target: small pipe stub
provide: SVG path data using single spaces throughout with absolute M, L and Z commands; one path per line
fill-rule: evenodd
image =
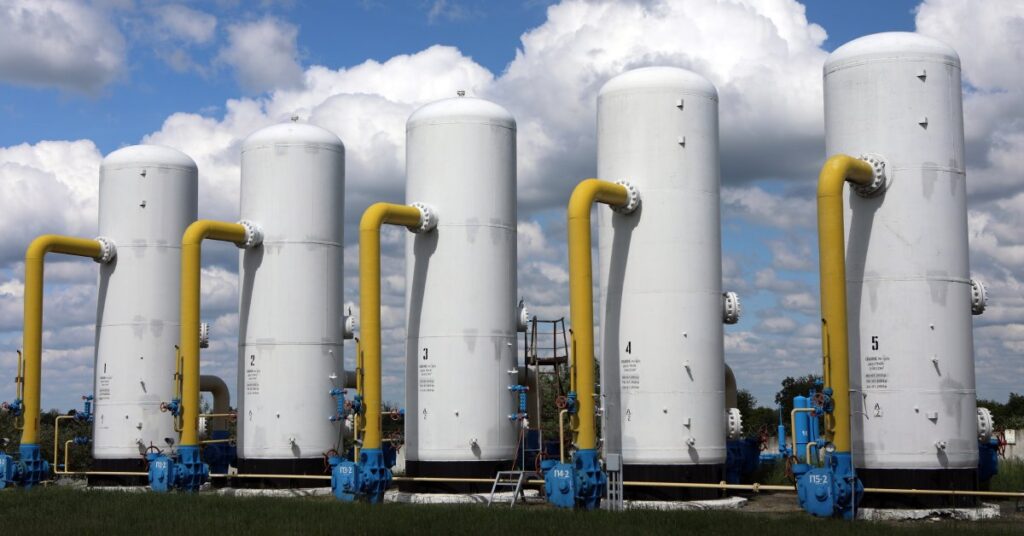
M 209 324 L 206 322 L 200 322 L 199 339 L 199 348 L 205 349 L 209 347 L 209 332 L 210 334 Z
M 732 325 L 738 323 L 742 314 L 742 307 L 740 299 L 736 292 L 730 291 L 723 293 L 723 321 L 725 324 Z
M 263 233 L 261 228 L 256 224 L 247 220 L 242 220 L 237 223 L 246 228 L 245 241 L 239 245 L 245 249 L 251 249 L 260 246 L 263 241 Z
M 354 338 L 357 327 L 357 320 L 355 316 L 350 314 L 351 315 L 344 315 L 342 319 L 343 338 L 347 340 Z
M 108 264 L 116 257 L 117 253 L 116 245 L 113 240 L 101 236 L 94 239 L 101 245 L 102 252 L 100 256 L 94 258 L 94 261 L 101 264 Z
M 988 297 L 986 284 L 978 280 L 972 279 L 971 282 L 971 307 L 972 315 L 981 315 L 986 309 Z
M 871 153 L 866 153 L 858 157 L 872 166 L 873 174 L 873 178 L 871 183 L 866 185 L 861 185 L 855 183 L 851 184 L 851 189 L 859 196 L 868 198 L 873 197 L 884 191 L 887 185 L 886 169 L 887 165 L 885 158 L 877 154 Z
M 635 211 L 639 207 L 641 200 L 640 194 L 637 188 L 632 184 L 627 181 L 622 180 L 615 183 L 627 189 L 628 195 L 627 202 L 623 205 L 616 206 L 611 205 L 612 210 L 620 214 L 629 214 Z
M 416 208 L 420 211 L 420 222 L 418 226 L 408 228 L 413 232 L 418 234 L 428 232 L 436 228 L 438 221 L 437 212 L 424 203 L 416 202 L 409 205 Z

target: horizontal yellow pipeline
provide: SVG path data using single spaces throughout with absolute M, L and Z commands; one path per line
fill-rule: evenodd
M 24 314 L 24 330 L 23 334 L 24 358 L 22 377 L 22 385 L 24 397 L 24 424 L 20 443 L 25 446 L 38 444 L 40 414 L 42 329 L 43 311 L 44 260 L 47 253 L 55 253 L 92 258 L 98 260 L 103 258 L 105 254 L 104 244 L 98 240 L 86 239 L 57 235 L 41 235 L 32 241 L 27 249 L 25 257 Z
M 181 401 L 182 413 L 182 428 L 179 446 L 195 446 L 199 445 L 198 430 L 198 420 L 200 404 L 200 358 L 199 353 L 200 313 L 201 247 L 204 240 L 215 240 L 231 242 L 243 248 L 250 232 L 243 224 L 206 220 L 197 220 L 188 227 L 183 235 L 181 255 L 180 338 L 179 346 L 182 360 L 182 397 Z
M 592 450 L 597 448 L 595 416 L 595 368 L 593 322 L 593 276 L 591 254 L 592 247 L 591 232 L 591 210 L 595 201 L 615 207 L 625 206 L 630 200 L 629 190 L 625 186 L 606 181 L 591 178 L 580 182 L 572 193 L 567 209 L 570 301 L 570 310 L 574 358 L 572 367 L 577 391 L 578 409 L 576 413 L 578 424 L 577 447 L 582 450 Z
M 381 449 L 381 344 L 380 235 L 381 228 L 385 223 L 413 228 L 421 224 L 424 215 L 418 207 L 385 203 L 375 203 L 366 209 L 360 221 L 359 252 L 359 269 L 361 332 L 360 349 L 362 353 L 362 392 L 364 412 L 361 424 L 364 428 L 361 449 Z
M 278 479 L 301 480 L 330 480 L 332 477 L 328 475 L 299 475 L 277 474 L 232 474 L 220 473 L 218 474 L 211 474 L 209 478 L 222 478 L 233 479 L 235 478 L 244 479 L 248 478 L 253 479 Z
M 829 158 L 820 171 L 818 189 L 818 222 L 821 306 L 824 384 L 831 388 L 834 405 L 831 423 L 833 427 L 825 427 L 837 452 L 851 452 L 849 359 L 848 346 L 845 260 L 845 239 L 843 205 L 843 188 L 846 181 L 861 185 L 870 184 L 874 178 L 873 168 L 868 162 L 840 154 Z

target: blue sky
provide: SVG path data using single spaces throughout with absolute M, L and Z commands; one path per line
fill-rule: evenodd
M 372 199 L 402 200 L 404 119 L 414 108 L 463 88 L 507 106 L 520 120 L 520 291 L 543 317 L 566 315 L 563 203 L 574 180 L 594 173 L 594 97 L 600 83 L 628 68 L 661 62 L 697 70 L 717 84 L 721 93 L 725 286 L 742 294 L 746 315 L 739 325 L 727 328 L 726 352 L 741 385 L 768 404 L 783 377 L 818 370 L 816 255 L 813 228 L 813 177 L 823 155 L 820 68 L 829 51 L 856 37 L 882 31 L 920 31 L 953 44 L 964 60 L 973 271 L 988 281 L 995 297 L 989 313 L 975 320 L 979 395 L 1004 399 L 1024 370 L 1024 297 L 1018 277 L 1024 267 L 1024 244 L 1014 231 L 1024 212 L 1024 177 L 1007 162 L 1024 147 L 1024 85 L 1020 49 L 1000 43 L 1024 43 L 1021 2 L 956 0 L 835 2 L 822 0 L 587 2 L 437 0 L 318 2 L 298 0 L 248 2 L 233 0 L 176 3 L 141 0 L 48 0 L 30 3 L 0 0 L 0 23 L 12 28 L 12 46 L 0 51 L 0 180 L 9 195 L 0 200 L 0 229 L 10 238 L 0 253 L 0 371 L 14 370 L 13 349 L 20 345 L 20 255 L 33 234 L 53 232 L 90 236 L 95 233 L 95 177 L 101 156 L 124 145 L 146 142 L 174 145 L 196 159 L 201 168 L 201 217 L 237 218 L 238 142 L 254 130 L 295 115 L 339 133 L 349 149 L 347 217 L 350 224 Z M 90 263 L 65 262 L 54 268 L 47 308 L 49 360 L 44 407 L 70 405 L 92 386 L 90 309 L 95 307 L 95 271 Z M 233 378 L 237 288 L 234 251 L 212 248 L 209 255 L 204 316 L 215 319 L 214 344 L 203 359 L 208 370 Z M 392 400 L 402 399 L 401 321 L 385 325 L 385 395 Z M 23 28 L 10 21 L 30 7 L 49 11 L 75 31 L 40 23 Z M 355 242 L 348 232 L 345 284 L 347 302 L 356 300 Z M 401 316 L 401 288 L 384 295 L 393 319 Z M 393 246 L 384 252 L 400 268 L 400 249 Z M 8 383 L 2 382 L 0 400 L 13 396 Z

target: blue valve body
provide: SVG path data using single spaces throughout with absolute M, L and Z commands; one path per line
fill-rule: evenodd
M 151 453 L 146 455 L 149 463 L 149 476 L 150 486 L 153 491 L 164 492 L 175 490 L 190 492 L 197 492 L 201 485 L 209 479 L 209 466 L 202 461 L 200 446 L 180 446 L 176 455 L 166 455 L 162 453 Z
M 347 502 L 353 502 L 360 499 L 372 504 L 378 504 L 383 502 L 384 494 L 389 487 L 392 479 L 392 473 L 387 465 L 383 451 L 379 449 L 364 449 L 360 451 L 358 463 L 347 460 L 338 456 L 330 457 L 329 462 L 332 467 L 331 481 L 332 491 L 337 499 Z
M 584 449 L 575 451 L 571 464 L 559 463 L 553 465 L 545 472 L 545 492 L 549 502 L 554 505 L 561 508 L 571 508 L 578 507 L 589 510 L 598 508 L 601 500 L 605 495 L 607 484 L 607 478 L 600 464 L 597 451 L 593 449 Z

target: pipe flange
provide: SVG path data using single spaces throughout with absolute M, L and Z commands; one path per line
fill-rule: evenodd
M 420 222 L 418 226 L 408 228 L 415 233 L 426 233 L 436 228 L 438 221 L 437 212 L 429 206 L 423 203 L 416 202 L 409 205 L 416 208 L 420 211 Z
M 860 156 L 860 159 L 871 165 L 873 172 L 873 177 L 872 182 L 866 185 L 855 184 L 851 184 L 851 189 L 861 197 L 874 197 L 885 190 L 887 183 L 886 172 L 887 164 L 885 158 L 879 155 L 872 153 L 866 153 Z
M 726 418 L 727 416 L 727 435 L 729 440 L 736 440 L 742 438 L 742 416 L 740 410 L 737 408 L 728 408 Z
M 986 285 L 979 280 L 971 279 L 971 311 L 973 315 L 981 315 L 986 310 L 988 297 Z
M 615 206 L 611 206 L 612 210 L 620 214 L 629 214 L 635 211 L 639 207 L 641 200 L 640 194 L 637 188 L 632 184 L 625 180 L 616 182 L 616 184 L 625 187 L 628 195 L 627 202 L 623 205 Z
M 742 313 L 742 307 L 740 299 L 736 292 L 730 291 L 723 293 L 723 322 L 729 325 L 736 324 L 740 320 Z
M 343 339 L 349 340 L 354 338 L 357 327 L 357 320 L 354 315 L 349 314 L 342 317 Z
M 117 256 L 117 249 L 113 240 L 103 236 L 94 239 L 101 245 L 101 255 L 93 259 L 100 264 L 108 264 Z
M 517 310 L 517 332 L 522 333 L 527 332 L 529 324 L 530 317 L 528 308 L 524 300 L 521 300 L 518 305 Z
M 994 419 L 990 411 L 986 408 L 982 407 L 977 407 L 978 437 L 979 441 L 986 443 L 992 438 L 994 431 Z
M 199 329 L 199 347 L 204 349 L 209 347 L 209 337 L 210 331 L 208 322 L 201 322 Z
M 251 249 L 259 246 L 262 244 L 264 236 L 260 226 L 248 220 L 242 220 L 237 223 L 243 226 L 246 230 L 244 242 L 240 245 L 245 249 Z

